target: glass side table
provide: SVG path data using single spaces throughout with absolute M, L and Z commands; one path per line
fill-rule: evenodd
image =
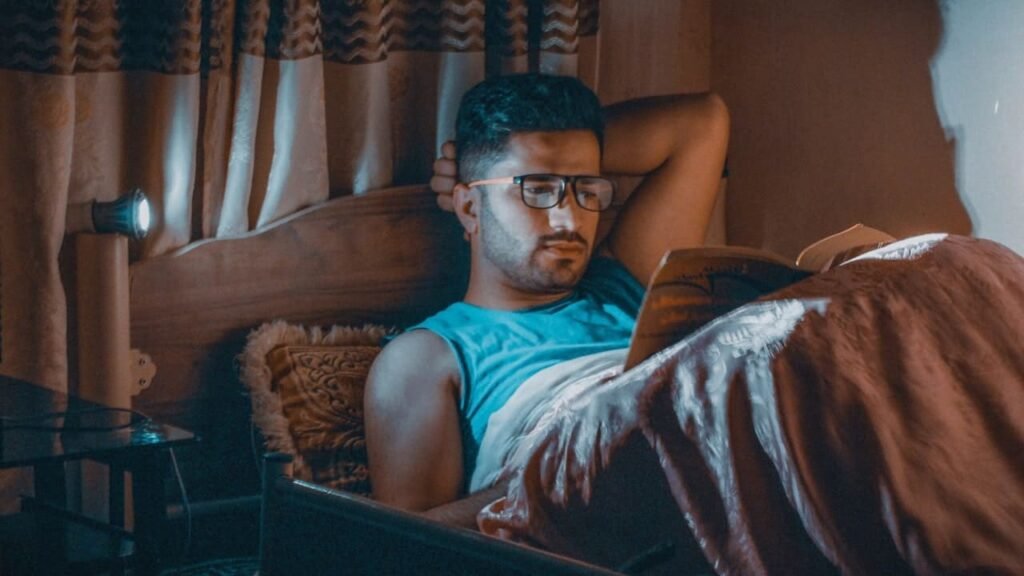
M 197 439 L 193 433 L 143 416 L 135 412 L 108 407 L 0 375 L 0 469 L 32 467 L 35 496 L 23 503 L 23 519 L 6 518 L 7 533 L 32 531 L 35 546 L 28 546 L 34 557 L 27 562 L 37 573 L 58 574 L 67 572 L 78 561 L 76 549 L 90 544 L 77 542 L 92 539 L 110 551 L 113 566 L 130 565 L 136 574 L 158 574 L 166 517 L 166 505 L 163 486 L 166 459 L 170 448 L 196 443 Z M 133 531 L 124 531 L 124 490 L 117 480 L 111 482 L 109 523 L 102 523 L 67 510 L 64 463 L 87 459 L 105 463 L 110 467 L 112 479 L 122 479 L 124 470 L 132 473 Z M 97 562 L 91 557 L 85 564 Z

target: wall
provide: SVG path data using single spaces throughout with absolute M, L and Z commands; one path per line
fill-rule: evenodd
M 1010 60 L 1009 33 L 1020 30 L 1020 0 L 982 2 L 963 0 L 947 2 L 945 10 L 934 0 L 718 0 L 712 6 L 712 86 L 729 104 L 733 120 L 727 224 L 730 243 L 765 247 L 792 256 L 812 240 L 859 221 L 901 235 L 940 230 L 957 233 L 978 232 L 1021 247 L 1018 233 L 1000 219 L 1021 220 L 1017 192 L 996 184 L 1002 178 L 1019 189 L 1020 174 L 982 175 L 973 158 L 991 153 L 984 144 L 998 130 L 1007 146 L 1011 129 L 981 116 L 974 106 L 983 104 L 991 112 L 993 95 L 978 95 L 970 83 L 958 89 L 933 89 L 932 62 L 937 52 L 944 55 L 936 62 L 940 87 L 971 80 L 972 58 L 992 58 L 980 49 L 1000 50 L 1001 58 Z M 983 38 L 989 27 L 994 27 L 1005 41 Z M 949 140 L 955 134 L 965 134 L 967 143 Z M 1015 108 L 1016 101 L 1006 96 L 1002 106 Z M 979 4 L 989 5 L 980 17 L 975 11 Z M 937 93 L 943 98 L 941 110 L 936 103 Z M 992 71 L 992 81 L 1004 80 Z
M 599 62 L 596 92 L 603 103 L 608 104 L 638 97 L 676 93 L 708 92 L 711 82 L 711 0 L 600 0 Z M 725 210 L 726 196 L 724 182 L 708 228 L 705 243 L 726 244 Z M 619 178 L 619 189 L 630 189 L 638 183 L 639 179 Z
M 603 103 L 608 104 L 635 97 L 671 93 L 708 91 L 710 84 L 710 0 L 602 0 L 600 4 L 600 58 L 598 82 L 596 90 Z
M 977 235 L 998 240 L 1024 255 L 1024 58 L 1021 53 L 1024 48 L 1024 4 L 1019 0 L 950 0 L 942 3 L 943 41 L 932 63 L 932 73 L 939 116 L 948 136 L 956 140 L 956 184 Z

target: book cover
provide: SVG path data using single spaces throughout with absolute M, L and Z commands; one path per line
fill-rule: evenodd
M 633 333 L 625 366 L 627 370 L 656 352 L 680 340 L 716 318 L 760 297 L 776 291 L 894 239 L 886 233 L 859 224 L 813 243 L 802 251 L 795 263 L 768 251 L 751 248 L 723 246 L 674 249 L 667 252 L 650 280 Z

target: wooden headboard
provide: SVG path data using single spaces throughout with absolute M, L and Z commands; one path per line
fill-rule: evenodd
M 137 262 L 130 267 L 132 346 L 150 355 L 158 369 L 151 386 L 135 398 L 135 407 L 199 433 L 204 441 L 196 458 L 211 466 L 209 474 L 252 478 L 254 490 L 258 483 L 249 448 L 248 400 L 239 381 L 235 362 L 249 330 L 273 318 L 314 325 L 375 323 L 406 326 L 462 297 L 468 273 L 468 248 L 456 218 L 436 207 L 434 194 L 423 186 L 381 189 L 364 195 L 340 198 L 303 210 L 267 228 L 242 237 L 204 241 L 171 254 Z M 210 495 L 217 496 L 220 488 L 209 486 Z
M 262 323 L 277 319 L 310 325 L 359 325 L 370 323 L 399 326 L 412 324 L 463 296 L 468 277 L 469 251 L 456 217 L 437 208 L 434 193 L 422 185 L 387 189 L 332 200 L 296 213 L 271 226 L 240 237 L 199 242 L 174 253 L 137 262 L 130 269 L 131 346 L 151 355 L 158 371 L 151 386 L 134 399 L 135 408 L 200 434 L 200 448 L 182 456 L 194 498 L 203 499 L 258 492 L 259 480 L 249 420 L 250 401 L 238 377 L 236 362 L 248 332 Z M 617 215 L 618 206 L 602 214 L 597 238 L 606 235 Z

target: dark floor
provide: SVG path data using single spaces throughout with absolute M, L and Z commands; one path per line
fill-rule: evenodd
M 259 513 L 258 504 L 239 511 L 193 516 L 190 539 L 184 516 L 172 522 L 169 530 L 171 537 L 166 547 L 167 553 L 162 562 L 165 576 L 178 575 L 183 576 L 253 574 L 258 554 L 259 532 Z
M 195 507 L 190 530 L 185 514 L 178 514 L 169 523 L 166 540 L 162 548 L 161 569 L 164 576 L 252 576 L 257 566 L 259 535 L 259 501 L 254 499 L 240 506 L 212 509 L 202 504 Z M 50 518 L 29 514 L 17 514 L 0 518 L 0 576 L 11 576 L 16 574 L 41 575 L 49 569 L 44 567 L 47 556 L 54 553 L 67 554 L 73 563 L 75 573 L 103 575 L 111 566 L 111 559 L 130 552 L 130 544 L 117 537 L 103 536 L 104 532 L 80 529 L 78 523 L 54 523 Z M 48 534 L 52 537 L 38 538 L 38 534 Z
M 166 569 L 162 572 L 160 576 L 255 576 L 258 571 L 258 561 L 256 557 L 240 557 L 238 558 L 230 558 L 216 559 L 198 562 Z

